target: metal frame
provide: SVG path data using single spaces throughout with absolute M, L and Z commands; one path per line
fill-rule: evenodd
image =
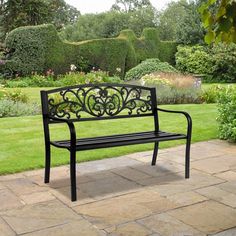
M 77 201 L 76 186 L 76 151 L 88 150 L 92 149 L 137 144 L 154 142 L 154 148 L 152 160 L 152 165 L 156 165 L 157 156 L 158 154 L 159 142 L 164 141 L 182 139 L 186 139 L 185 164 L 185 178 L 189 178 L 190 162 L 190 151 L 192 128 L 192 121 L 190 116 L 188 113 L 181 111 L 176 111 L 161 109 L 157 107 L 156 89 L 154 88 L 123 84 L 96 84 L 98 85 L 89 84 L 87 85 L 82 85 L 66 87 L 45 91 L 41 91 L 41 99 L 43 120 L 45 147 L 45 177 L 44 182 L 49 184 L 50 176 L 51 152 L 51 145 L 62 148 L 66 148 L 70 153 L 70 169 L 71 191 L 71 201 Z M 84 139 L 84 140 L 76 138 L 76 130 L 73 122 L 95 120 L 113 119 L 122 118 L 142 117 L 145 116 L 153 116 L 155 130 L 151 132 L 147 132 L 135 134 L 117 135 Z M 74 89 L 78 91 L 83 90 L 87 88 L 91 89 L 96 89 L 97 92 L 100 91 L 100 95 L 93 100 L 101 103 L 100 112 L 97 116 L 93 111 L 88 113 L 94 117 L 85 118 L 81 118 L 81 116 L 77 116 L 76 118 L 71 118 L 70 115 L 59 117 L 57 117 L 58 113 L 50 113 L 50 101 L 48 95 L 59 92 L 65 98 L 62 103 L 69 102 L 65 97 L 65 91 L 71 91 Z M 113 89 L 114 87 L 118 92 L 123 90 L 127 92 L 131 90 L 136 92 L 136 100 L 144 103 L 143 113 L 132 114 L 132 108 L 130 114 L 125 115 L 117 112 L 117 114 L 110 112 L 105 101 L 112 100 L 111 96 L 103 92 L 107 89 Z M 163 112 L 182 114 L 187 118 L 187 134 L 177 134 L 162 132 L 159 128 L 159 124 L 158 111 Z M 64 141 L 60 144 L 61 141 L 50 141 L 50 134 L 49 125 L 54 123 L 67 123 L 70 134 L 70 140 Z M 148 96 L 148 102 L 139 96 L 143 90 L 147 91 L 151 94 Z M 131 106 L 136 112 L 138 108 L 136 102 Z M 104 99 L 100 102 L 99 96 L 103 96 Z M 86 104 L 83 104 L 83 108 L 87 111 Z M 125 100 L 122 97 L 123 105 Z M 82 145 L 83 141 L 87 145 Z M 82 106 L 78 106 L 80 110 Z M 108 109 L 105 111 L 101 109 Z M 118 108 L 122 111 L 122 108 Z

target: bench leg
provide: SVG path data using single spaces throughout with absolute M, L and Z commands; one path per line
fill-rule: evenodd
M 45 183 L 49 183 L 50 177 L 50 169 L 51 157 L 51 153 L 50 144 L 47 144 L 45 148 L 45 174 L 44 181 Z
M 185 160 L 185 178 L 189 178 L 190 176 L 190 149 L 191 141 L 188 137 L 186 144 Z
M 76 185 L 76 152 L 74 151 L 70 151 L 70 171 L 71 187 L 71 201 L 75 201 L 77 200 Z
M 157 153 L 158 155 L 159 142 L 155 142 L 153 155 L 152 162 L 152 166 L 156 165 Z

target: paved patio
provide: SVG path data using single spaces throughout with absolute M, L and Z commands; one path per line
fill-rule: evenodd
M 31 236 L 51 235 L 62 236 L 96 236 L 100 235 L 147 236 L 185 236 L 194 235 L 199 236 L 206 235 L 229 236 L 236 235 L 236 145 L 231 145 L 223 141 L 215 140 L 207 142 L 201 142 L 192 145 L 191 177 L 188 181 L 184 179 L 184 146 L 161 150 L 156 167 L 150 166 L 152 152 L 143 152 L 116 158 L 79 164 L 77 168 L 78 174 L 78 201 L 72 203 L 70 199 L 69 172 L 68 165 L 52 169 L 51 178 L 51 183 L 47 185 L 43 184 L 43 170 L 32 171 L 0 177 L 0 236 L 22 235 Z

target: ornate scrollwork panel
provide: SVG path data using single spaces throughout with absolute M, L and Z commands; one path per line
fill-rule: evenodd
M 123 116 L 141 115 L 147 113 L 152 114 L 152 106 L 150 90 L 145 90 L 138 87 L 114 86 L 101 86 L 97 85 L 97 86 L 80 87 L 72 89 L 68 89 L 55 93 L 49 95 L 49 110 L 50 116 L 69 119 L 75 118 L 79 119 L 91 117 L 113 117 L 118 115 Z

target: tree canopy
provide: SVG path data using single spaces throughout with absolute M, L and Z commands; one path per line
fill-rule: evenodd
M 205 41 L 209 44 L 213 42 L 228 42 L 226 43 L 232 42 L 236 43 L 236 1 L 234 0 L 223 0 L 219 1 L 215 0 L 207 0 L 207 2 L 204 2 L 199 9 L 200 13 L 201 13 L 204 26 L 207 30 L 207 34 L 205 36 Z

